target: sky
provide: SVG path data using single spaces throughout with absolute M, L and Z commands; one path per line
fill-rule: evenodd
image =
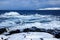
M 45 8 L 60 8 L 60 0 L 0 0 L 0 10 L 33 10 Z

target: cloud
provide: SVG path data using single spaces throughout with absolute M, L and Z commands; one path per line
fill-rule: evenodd
M 40 10 L 60 10 L 60 8 L 43 8 L 41 9 L 37 9 Z
M 60 0 L 0 0 L 0 11 L 2 8 L 2 10 L 6 9 L 11 10 L 20 10 L 23 9 L 21 10 L 27 9 L 28 10 L 41 8 L 52 7 L 60 7 L 59 4 L 60 6 Z

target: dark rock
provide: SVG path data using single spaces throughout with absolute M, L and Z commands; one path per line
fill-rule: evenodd
M 11 36 L 11 34 L 20 33 L 20 30 L 16 29 L 18 30 L 14 30 L 9 32 L 10 34 Z
M 22 31 L 24 32 L 30 32 L 30 30 L 31 29 L 27 28 Z
M 42 40 L 43 40 L 43 38 L 39 38 Z
M 1 28 L 0 30 L 0 34 L 4 33 L 5 31 L 6 33 L 6 28 Z
M 49 29 L 45 32 L 52 34 L 55 34 L 53 32 L 55 31 L 51 29 Z
M 54 34 L 55 38 L 60 38 L 60 31 L 56 31 Z
M 27 28 L 22 31 L 25 32 L 46 32 L 46 30 L 41 28 L 40 29 L 35 27 L 30 27 L 32 28 Z

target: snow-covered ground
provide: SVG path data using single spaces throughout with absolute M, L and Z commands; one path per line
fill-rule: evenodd
M 10 13 L 1 14 L 0 17 L 0 29 L 3 28 L 8 28 L 6 29 L 9 33 L 9 31 L 17 30 L 17 29 L 21 30 L 25 30 L 24 29 L 33 27 L 33 26 L 37 28 L 50 29 L 57 29 L 55 28 L 60 29 L 60 16 L 48 15 L 42 15 L 38 14 L 32 15 L 34 14 L 30 15 L 21 15 L 17 12 L 8 12 Z M 31 32 L 27 33 L 20 33 L 14 34 L 7 36 L 2 35 L 4 34 L 0 35 L 0 39 L 2 36 L 5 40 L 5 36 L 8 40 L 42 40 L 39 38 L 43 38 L 43 40 L 60 40 L 58 39 L 53 37 L 53 35 L 47 33 L 41 32 Z M 25 37 L 25 38 L 24 39 L 24 37 Z

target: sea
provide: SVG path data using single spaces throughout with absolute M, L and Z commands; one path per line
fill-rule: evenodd
M 17 12 L 21 14 L 22 15 L 26 15 L 37 14 L 35 13 L 39 14 L 46 15 L 51 15 L 60 16 L 60 10 L 0 10 L 0 14 L 3 14 L 7 12 Z

